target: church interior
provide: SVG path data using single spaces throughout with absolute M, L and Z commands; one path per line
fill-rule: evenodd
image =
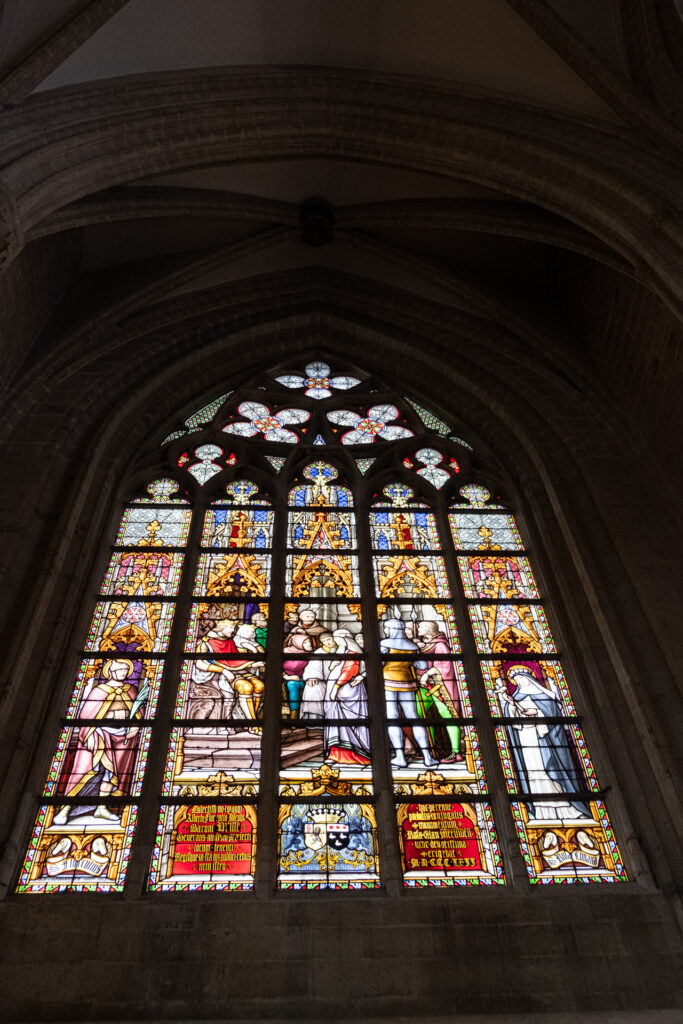
M 0 700 L 0 899 L 3 1017 L 9 1021 L 373 1021 L 480 1024 L 669 1024 L 682 1018 L 681 708 L 683 531 L 681 525 L 683 394 L 683 4 L 674 0 L 0 0 L 0 417 L 4 439 L 0 611 L 4 656 Z M 494 804 L 506 884 L 407 888 L 390 872 L 373 891 L 280 891 L 258 869 L 250 891 L 149 891 L 147 871 L 159 799 L 143 786 L 139 827 L 125 884 L 116 891 L 22 890 L 21 871 L 120 508 L 155 478 L 177 478 L 185 440 L 164 441 L 202 407 L 242 387 L 252 402 L 277 373 L 309 373 L 309 365 L 364 381 L 370 402 L 375 387 L 421 404 L 475 450 L 455 457 L 518 511 L 552 621 L 572 667 L 572 693 L 623 861 L 623 877 L 586 884 L 533 884 L 526 871 L 503 781 Z M 376 415 L 371 455 L 388 450 L 390 432 Z M 483 696 L 470 721 L 495 743 Z M 349 604 L 346 650 L 359 650 Z M 254 681 L 243 702 L 245 717 L 256 713 Z M 231 640 L 220 619 L 214 652 Z M 264 859 L 275 837 L 258 833 Z

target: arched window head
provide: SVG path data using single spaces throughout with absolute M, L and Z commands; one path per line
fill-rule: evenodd
M 374 889 L 397 877 L 405 887 L 504 886 L 522 864 L 530 883 L 615 882 L 626 878 L 567 680 L 575 660 L 558 650 L 522 532 L 497 480 L 456 426 L 360 370 L 313 359 L 303 365 L 285 365 L 205 404 L 162 441 L 157 478 L 126 500 L 86 635 L 77 637 L 69 701 L 17 888 L 23 892 L 122 890 L 131 858 L 137 858 L 148 891 Z M 144 816 L 155 819 L 153 853 L 135 839 Z M 509 819 L 514 823 L 518 846 L 501 843 Z

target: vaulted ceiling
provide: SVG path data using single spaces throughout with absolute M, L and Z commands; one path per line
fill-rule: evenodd
M 327 270 L 446 305 L 548 323 L 565 356 L 596 364 L 616 393 L 636 411 L 653 447 L 673 458 L 681 383 L 680 175 L 683 24 L 671 0 L 249 0 L 7 0 L 0 5 L 1 211 L 5 232 L 5 257 L 0 292 L 9 315 L 0 329 L 8 398 L 24 389 L 37 357 L 55 353 L 70 339 L 169 300 L 268 275 Z

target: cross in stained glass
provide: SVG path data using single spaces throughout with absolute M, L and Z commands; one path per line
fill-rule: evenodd
M 246 504 L 250 498 L 257 494 L 258 488 L 254 483 L 247 481 L 236 481 L 228 486 L 227 493 L 239 504 Z
M 405 484 L 400 483 L 396 483 L 385 487 L 383 493 L 391 499 L 392 503 L 396 506 L 401 507 L 405 506 L 413 495 L 413 490 Z

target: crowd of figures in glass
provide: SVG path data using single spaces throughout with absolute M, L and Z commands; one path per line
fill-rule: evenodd
M 301 481 L 289 494 L 282 675 L 282 719 L 280 761 L 280 826 L 279 884 L 280 888 L 365 888 L 379 884 L 376 824 L 372 800 L 372 764 L 363 629 L 352 492 L 338 481 L 338 470 L 320 459 L 304 468 Z
M 512 514 L 479 483 L 473 448 L 441 419 L 414 401 L 398 397 L 368 375 L 335 370 L 319 360 L 259 378 L 202 406 L 162 442 L 167 472 L 125 506 L 97 599 L 18 886 L 19 891 L 120 890 L 125 883 L 149 750 L 163 769 L 144 783 L 158 795 L 156 836 L 147 884 L 151 891 L 254 888 L 257 876 L 279 889 L 368 889 L 382 884 L 381 849 L 393 839 L 377 827 L 376 800 L 388 768 L 405 888 L 504 884 L 505 875 L 491 807 L 491 765 L 485 775 L 480 746 L 481 716 L 475 725 L 471 692 L 486 695 L 518 837 L 531 882 L 617 881 L 626 877 L 528 558 Z M 266 861 L 273 837 L 258 845 L 260 800 L 266 792 L 277 798 L 277 863 Z M 465 675 L 466 653 L 480 664 L 482 683 Z M 280 748 L 264 757 L 264 733 Z

